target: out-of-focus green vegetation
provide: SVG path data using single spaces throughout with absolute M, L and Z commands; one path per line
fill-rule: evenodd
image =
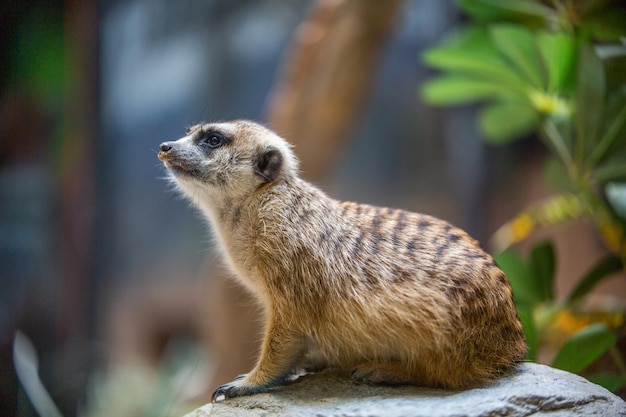
M 206 389 L 206 376 L 212 371 L 203 349 L 199 344 L 183 340 L 174 342 L 168 345 L 162 362 L 157 368 L 138 362 L 130 366 L 116 367 L 105 372 L 92 375 L 89 380 L 88 395 L 80 414 L 89 417 L 112 416 L 136 416 L 161 417 L 186 414 L 204 403 L 202 395 Z M 21 384 L 39 416 L 44 417 L 63 417 L 39 377 L 38 355 L 31 341 L 19 332 L 14 339 L 14 365 Z
M 442 72 L 422 87 L 421 95 L 427 102 L 438 105 L 481 103 L 478 125 L 486 141 L 496 144 L 506 144 L 535 132 L 550 151 L 547 180 L 559 190 L 552 198 L 532 205 L 498 230 L 494 237 L 494 245 L 501 250 L 524 239 L 536 228 L 584 217 L 592 218 L 611 254 L 580 278 L 574 290 L 565 299 L 555 299 L 553 287 L 555 257 L 552 245 L 547 243 L 535 247 L 527 262 L 509 248 L 495 257 L 509 277 L 530 348 L 529 359 L 536 359 L 537 350 L 547 345 L 558 351 L 551 365 L 574 372 L 581 372 L 602 355 L 610 352 L 618 373 L 596 375 L 590 378 L 614 391 L 626 385 L 626 367 L 615 345 L 615 330 L 624 324 L 624 312 L 602 312 L 592 315 L 578 311 L 582 300 L 597 283 L 626 266 L 626 214 L 623 209 L 626 184 L 626 10 L 624 2 L 607 0 L 570 1 L 508 0 L 459 0 L 458 5 L 470 18 L 471 22 L 423 55 L 424 62 Z

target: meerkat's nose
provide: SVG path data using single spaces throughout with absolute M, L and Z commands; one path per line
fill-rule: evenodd
M 158 158 L 163 161 L 167 160 L 172 155 L 168 155 L 169 151 L 171 151 L 173 147 L 171 143 L 172 142 L 164 142 L 159 145 L 159 149 Z

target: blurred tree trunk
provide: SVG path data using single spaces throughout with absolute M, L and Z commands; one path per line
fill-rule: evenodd
M 59 201 L 59 249 L 60 271 L 58 293 L 57 348 L 62 355 L 58 369 L 63 369 L 63 375 L 56 375 L 56 381 L 75 381 L 71 385 L 52 389 L 66 398 L 57 399 L 64 415 L 73 415 L 77 405 L 84 400 L 86 393 L 85 387 L 93 353 L 89 341 L 93 336 L 95 300 L 93 293 L 93 282 L 95 255 L 94 249 L 95 179 L 96 158 L 95 149 L 98 126 L 98 68 L 98 14 L 97 1 L 64 1 L 65 49 L 65 72 L 72 80 L 65 85 L 62 123 L 62 138 L 58 155 Z
M 323 180 L 345 147 L 350 132 L 366 101 L 377 67 L 382 48 L 393 27 L 401 1 L 359 0 L 320 0 L 314 3 L 306 19 L 297 28 L 278 80 L 269 97 L 266 112 L 268 125 L 296 146 L 296 151 L 301 161 L 301 170 L 306 179 L 317 182 Z M 209 273 L 212 280 L 209 307 L 209 341 L 216 355 L 217 367 L 210 389 L 229 381 L 238 374 L 247 372 L 253 367 L 260 342 L 262 318 L 253 298 L 245 290 L 232 282 L 232 278 L 214 267 Z
M 286 58 L 282 72 L 270 96 L 266 111 L 268 124 L 281 135 L 296 145 L 296 150 L 300 158 L 303 175 L 310 181 L 322 180 L 329 167 L 333 166 L 344 148 L 352 128 L 365 103 L 377 69 L 377 64 L 382 48 L 394 24 L 401 1 L 355 0 L 320 0 L 313 5 L 308 17 L 296 30 L 291 48 Z

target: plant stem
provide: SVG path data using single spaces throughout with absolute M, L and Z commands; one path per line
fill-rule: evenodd
M 573 30 L 571 22 L 568 13 L 568 9 L 572 6 L 563 4 L 563 1 L 556 0 L 552 0 L 551 3 L 556 12 L 553 16 L 552 23 L 556 23 L 558 28 L 562 30 L 571 34 Z
M 601 169 L 596 171 L 596 177 L 598 181 L 603 182 L 609 181 L 621 176 L 626 176 L 626 166 L 621 165 L 619 166 L 615 165 Z
M 604 157 L 606 153 L 616 138 L 626 118 L 626 106 L 620 112 L 617 117 L 615 117 L 607 130 L 596 147 L 594 148 L 592 153 L 589 158 L 589 165 L 593 166 Z
M 552 148 L 562 161 L 567 171 L 570 178 L 574 184 L 578 185 L 578 171 L 570 153 L 566 146 L 565 141 L 553 122 L 549 119 L 546 119 L 543 124 L 541 131 L 550 148 Z

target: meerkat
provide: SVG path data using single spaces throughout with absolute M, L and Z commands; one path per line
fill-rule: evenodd
M 464 389 L 482 385 L 510 371 L 527 354 L 524 333 L 513 301 L 511 288 L 505 274 L 466 232 L 432 216 L 332 199 L 319 189 L 299 177 L 298 162 L 289 144 L 274 132 L 252 121 L 201 124 L 190 128 L 182 139 L 161 143 L 158 154 L 176 186 L 209 219 L 222 254 L 235 275 L 258 297 L 266 311 L 266 326 L 259 359 L 251 371 L 214 390 L 212 401 L 262 392 L 285 381 L 310 352 L 319 366 L 351 370 L 353 379 L 360 383 L 409 384 L 450 389 Z

